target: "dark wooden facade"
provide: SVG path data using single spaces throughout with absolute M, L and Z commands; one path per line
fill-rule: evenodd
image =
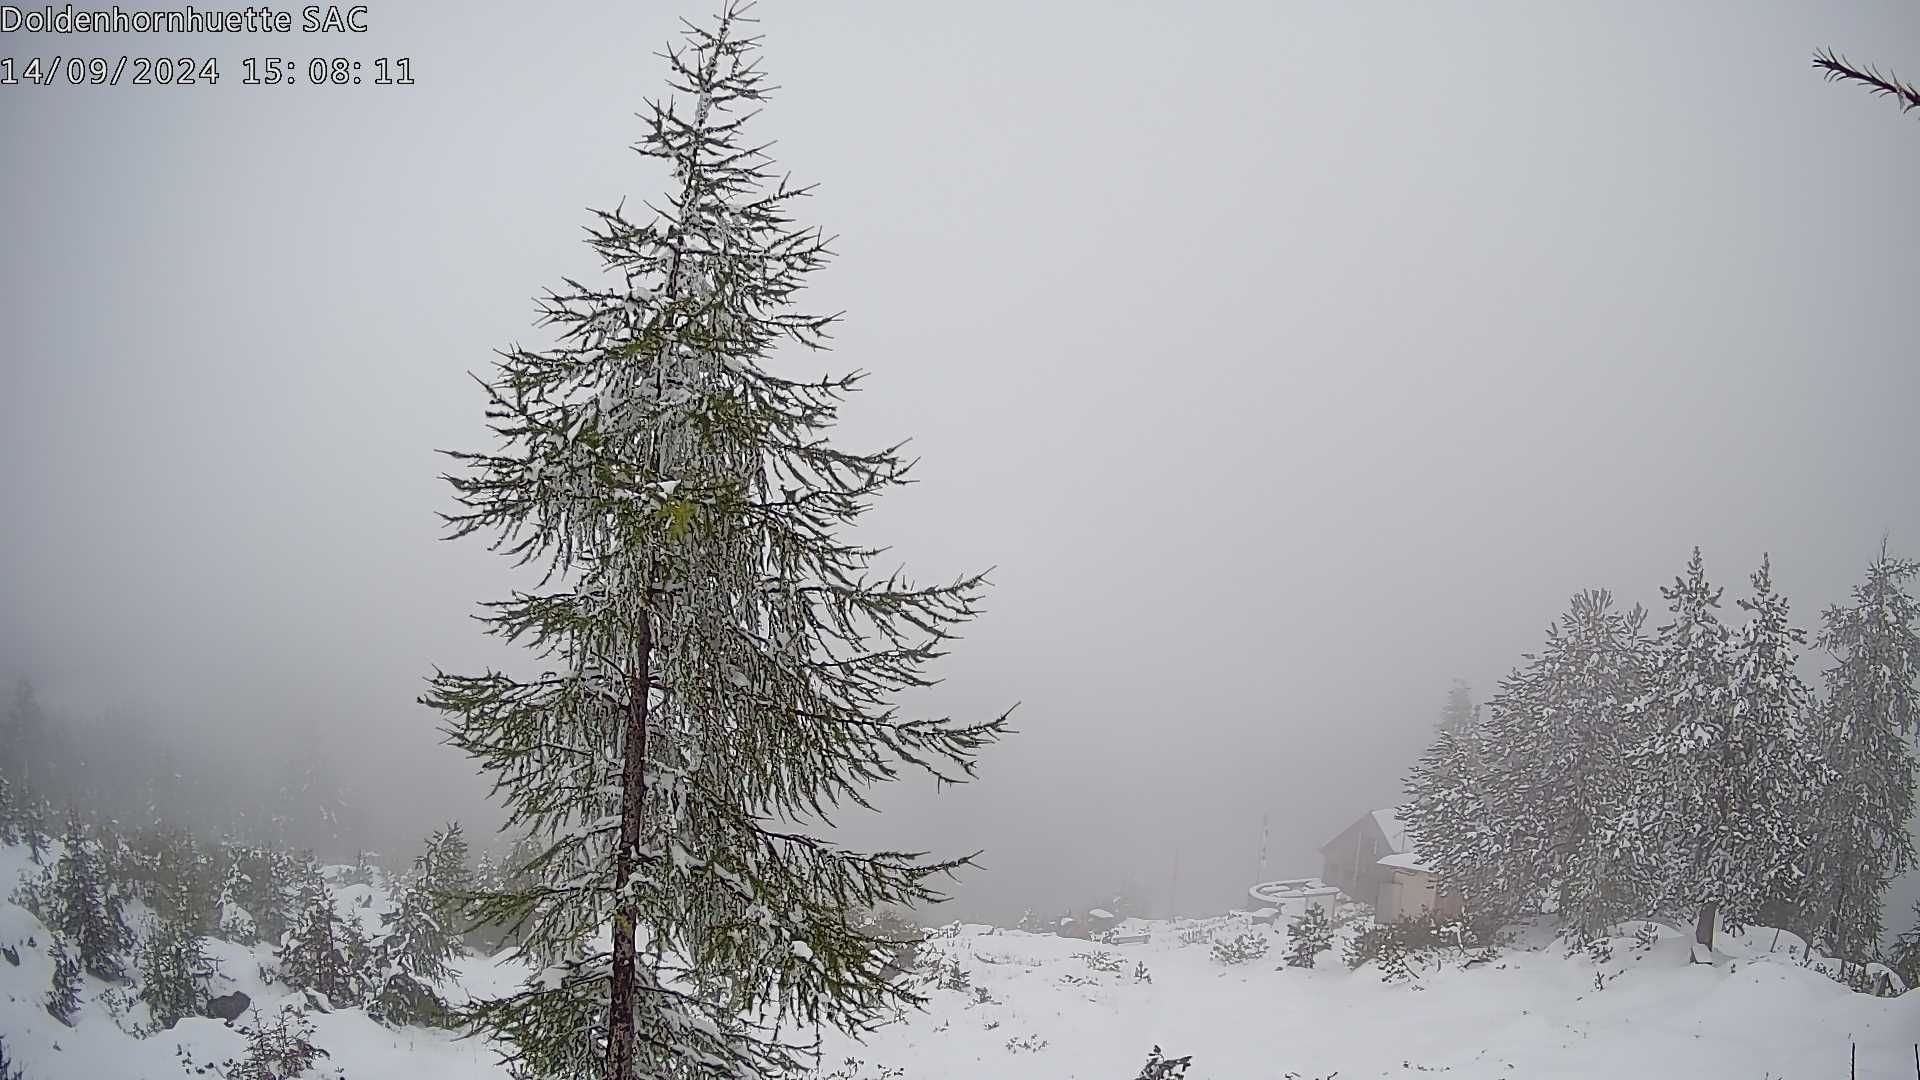
M 1381 887 L 1392 880 L 1392 870 L 1378 865 L 1378 859 L 1403 851 L 1406 842 L 1404 835 L 1390 811 L 1376 811 L 1362 816 L 1322 847 L 1323 865 L 1322 879 L 1355 900 L 1371 905 L 1378 904 Z

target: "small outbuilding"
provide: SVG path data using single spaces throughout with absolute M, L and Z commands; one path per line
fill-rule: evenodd
M 1458 895 L 1441 886 L 1435 868 L 1421 860 L 1416 853 L 1404 852 L 1385 856 L 1377 864 L 1388 873 L 1388 878 L 1379 888 L 1375 909 L 1375 922 L 1390 923 L 1431 915 L 1447 918 L 1461 913 L 1462 907 Z

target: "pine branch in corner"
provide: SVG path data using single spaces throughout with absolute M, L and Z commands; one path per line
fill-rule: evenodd
M 1813 58 L 1813 66 L 1822 71 L 1829 82 L 1851 82 L 1867 87 L 1870 93 L 1893 97 L 1903 112 L 1920 108 L 1920 88 L 1902 81 L 1890 72 L 1885 75 L 1870 67 L 1864 68 L 1855 67 L 1844 58 L 1831 50 L 1817 50 Z

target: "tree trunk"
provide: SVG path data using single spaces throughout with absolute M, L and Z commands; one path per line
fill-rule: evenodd
M 1706 901 L 1701 905 L 1696 924 L 1696 942 L 1711 951 L 1714 941 L 1718 905 L 1716 901 Z
M 651 647 L 650 615 L 643 613 L 636 650 L 636 669 L 633 675 L 623 741 L 624 750 L 620 836 L 615 855 L 615 895 L 622 893 L 633 874 L 635 856 L 642 842 L 646 750 L 647 746 Z M 632 1080 L 634 1073 L 635 1041 L 634 1017 L 637 905 L 629 899 L 617 899 L 613 919 L 611 996 L 606 1077 L 610 1080 Z

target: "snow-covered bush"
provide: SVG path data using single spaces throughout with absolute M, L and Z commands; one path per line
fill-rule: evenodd
M 4 1036 L 0 1036 L 0 1080 L 23 1080 L 23 1073 L 13 1065 L 5 1044 Z
M 1245 932 L 1229 939 L 1214 941 L 1210 948 L 1211 957 L 1216 962 L 1227 965 L 1237 965 L 1260 959 L 1265 956 L 1270 945 L 1270 936 L 1261 932 Z
M 1187 1071 L 1191 1066 L 1191 1055 L 1174 1058 L 1165 1057 L 1160 1046 L 1154 1045 L 1136 1080 L 1183 1080 Z
M 272 1022 L 263 1021 L 255 1010 L 250 1024 L 242 1029 L 249 1039 L 245 1058 L 226 1061 L 224 1076 L 229 1080 L 291 1080 L 302 1075 L 320 1059 L 329 1056 L 326 1051 L 312 1044 L 313 1028 L 303 1012 L 292 1005 L 286 1005 Z
M 1438 963 L 1443 956 L 1461 956 L 1470 964 L 1485 963 L 1494 943 L 1479 936 L 1462 920 L 1444 920 L 1428 915 L 1417 919 L 1405 919 L 1393 924 L 1373 926 L 1365 929 L 1347 943 L 1345 959 L 1349 967 L 1356 970 L 1370 962 L 1375 964 L 1384 981 L 1414 981 L 1420 972 Z
M 889 1066 L 873 1066 L 870 1072 L 867 1062 L 862 1059 L 847 1057 L 838 1068 L 818 1074 L 818 1080 L 902 1080 L 905 1076 L 905 1069 Z
M 941 990 L 966 991 L 971 988 L 971 973 L 964 969 L 956 958 L 942 955 L 936 963 L 931 974 L 933 985 Z
M 891 908 L 870 910 L 861 913 L 851 921 L 856 929 L 865 936 L 888 944 L 888 965 L 897 974 L 909 974 L 918 969 L 922 959 L 922 949 L 930 934 L 901 912 Z
M 1117 973 L 1122 970 L 1123 962 L 1119 957 L 1105 950 L 1076 953 L 1075 958 L 1082 960 L 1089 970 L 1106 973 Z

